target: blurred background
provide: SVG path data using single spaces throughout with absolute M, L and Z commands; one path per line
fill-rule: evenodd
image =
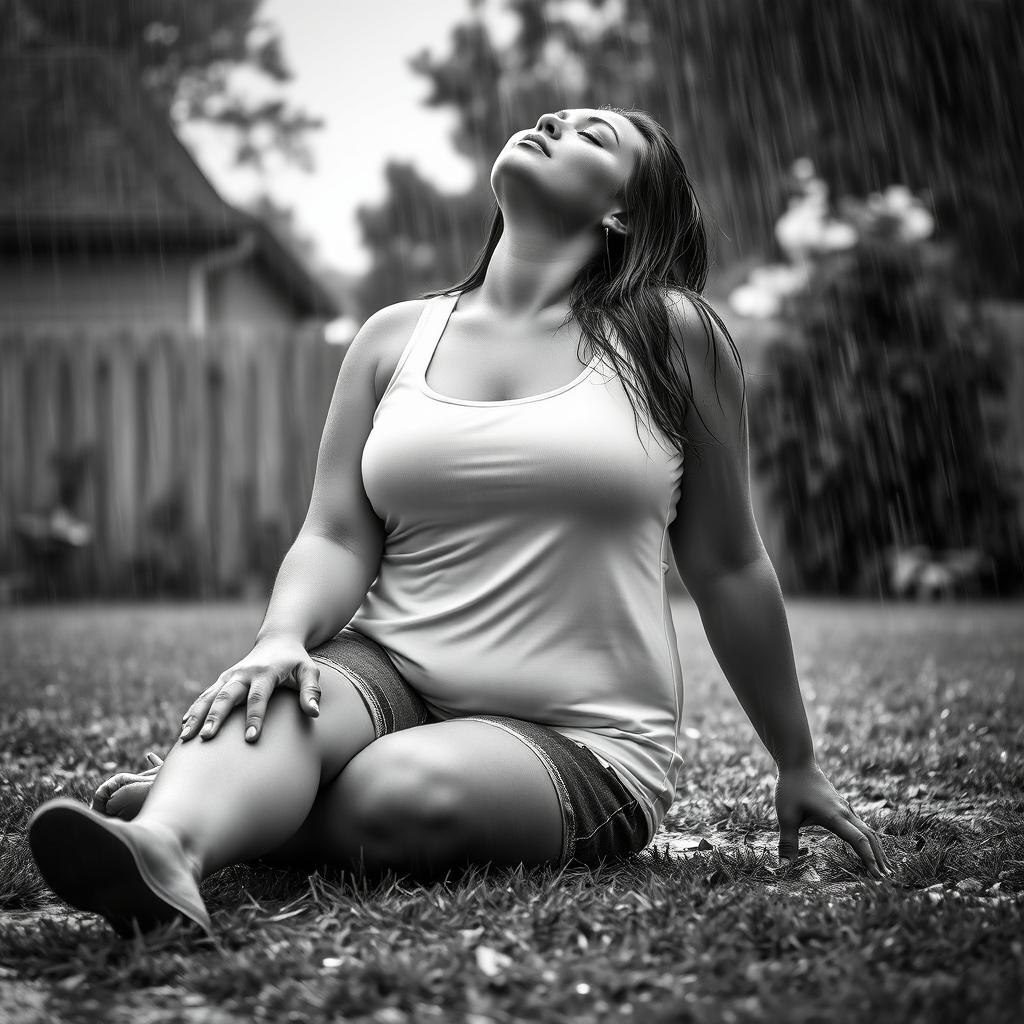
M 715 259 L 707 294 L 732 331 L 748 375 L 752 493 L 758 525 L 787 594 L 922 601 L 1019 596 L 1024 582 L 1024 196 L 1018 179 L 1024 162 L 1024 30 L 1018 0 L 469 0 L 342 2 L 232 0 L 0 0 L 0 603 L 106 598 L 265 597 L 306 512 L 324 419 L 344 352 L 360 324 L 380 307 L 462 279 L 482 244 L 493 205 L 489 169 L 510 135 L 558 108 L 608 105 L 649 110 L 675 137 L 701 198 Z

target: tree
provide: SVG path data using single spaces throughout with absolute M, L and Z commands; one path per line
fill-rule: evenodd
M 0 61 L 3 48 L 48 47 L 67 45 L 99 47 L 115 53 L 138 68 L 145 89 L 175 123 L 206 121 L 232 132 L 236 140 L 235 161 L 262 171 L 267 155 L 273 152 L 309 170 L 313 164 L 307 141 L 308 132 L 322 126 L 322 120 L 290 107 L 280 98 L 251 99 L 233 92 L 229 77 L 235 69 L 246 67 L 274 86 L 292 78 L 284 57 L 282 40 L 276 27 L 257 15 L 261 0 L 203 0 L 202 4 L 179 0 L 103 0 L 102 4 L 72 0 L 0 0 Z
M 929 192 L 935 214 L 964 257 L 957 274 L 964 291 L 991 295 L 1024 295 L 1024 193 L 1016 183 L 1024 156 L 1024 131 L 1013 100 L 1024 93 L 1024 26 L 1013 0 L 792 0 L 781 3 L 746 0 L 514 0 L 506 5 L 519 16 L 519 33 L 505 48 L 497 48 L 478 12 L 453 31 L 451 53 L 438 59 L 422 52 L 411 63 L 433 86 L 427 104 L 452 108 L 458 117 L 453 141 L 477 166 L 477 182 L 464 196 L 418 195 L 433 205 L 425 223 L 462 223 L 446 211 L 462 204 L 485 210 L 491 199 L 487 182 L 491 161 L 512 132 L 534 124 L 541 113 L 565 106 L 637 106 L 651 111 L 677 139 L 702 200 L 719 264 L 773 251 L 772 218 L 785 191 L 787 169 L 795 159 L 809 153 L 836 193 L 865 194 L 895 181 Z M 386 281 L 389 256 L 372 269 L 374 295 L 395 299 L 442 282 L 453 252 L 473 251 L 483 238 L 450 235 L 416 242 L 433 246 L 439 255 L 431 269 Z M 382 212 L 400 232 L 403 222 Z
M 1024 196 L 1017 182 L 1024 151 L 1024 133 L 1013 99 L 1024 92 L 1024 27 L 1017 0 L 792 0 L 770 4 L 759 0 L 624 0 L 623 19 L 593 45 L 586 57 L 589 68 L 614 55 L 613 68 L 631 95 L 667 119 L 725 232 L 723 257 L 767 251 L 771 244 L 771 219 L 784 188 L 785 171 L 796 158 L 809 154 L 835 193 L 865 194 L 894 182 L 930 191 L 933 210 L 966 259 L 959 272 L 967 290 L 993 295 L 1024 295 L 1021 253 L 1024 249 Z
M 386 165 L 387 201 L 376 207 L 361 206 L 357 213 L 363 239 L 373 253 L 373 265 L 359 283 L 359 308 L 363 319 L 384 306 L 442 283 L 448 283 L 463 276 L 471 258 L 483 243 L 488 208 L 480 191 L 454 196 L 439 191 L 408 163 L 390 162 Z
M 452 140 L 457 150 L 474 161 L 477 181 L 466 193 L 452 194 L 438 190 L 408 163 L 387 164 L 387 194 L 379 205 L 361 207 L 358 213 L 364 242 L 372 254 L 372 265 L 360 284 L 360 303 L 364 316 L 383 306 L 461 278 L 484 242 L 494 199 L 488 181 L 493 160 L 513 132 L 534 125 L 540 114 L 557 106 L 582 105 L 586 82 L 574 50 L 574 23 L 549 14 L 538 0 L 514 0 L 508 5 L 520 15 L 520 31 L 504 49 L 496 47 L 483 20 L 477 16 L 453 29 L 450 55 L 437 59 L 424 50 L 411 58 L 410 65 L 432 84 L 426 105 L 455 107 L 459 123 Z

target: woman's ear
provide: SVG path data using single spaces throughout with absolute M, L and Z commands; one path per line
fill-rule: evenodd
M 623 211 L 616 214 L 610 214 L 605 217 L 602 222 L 602 227 L 606 227 L 611 231 L 622 236 L 628 235 L 630 230 L 629 226 L 627 222 L 628 218 L 626 213 Z

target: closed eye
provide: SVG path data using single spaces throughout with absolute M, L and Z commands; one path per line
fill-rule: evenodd
M 583 131 L 579 131 L 576 133 L 591 140 L 595 144 L 599 145 L 601 148 L 605 148 L 603 142 L 596 136 L 588 132 Z

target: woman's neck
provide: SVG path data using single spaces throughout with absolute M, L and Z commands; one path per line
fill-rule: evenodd
M 507 222 L 492 254 L 480 290 L 479 301 L 510 318 L 525 318 L 534 317 L 553 308 L 567 310 L 572 286 L 581 269 L 593 256 L 594 241 L 581 235 L 557 239 L 548 234 L 510 231 Z

